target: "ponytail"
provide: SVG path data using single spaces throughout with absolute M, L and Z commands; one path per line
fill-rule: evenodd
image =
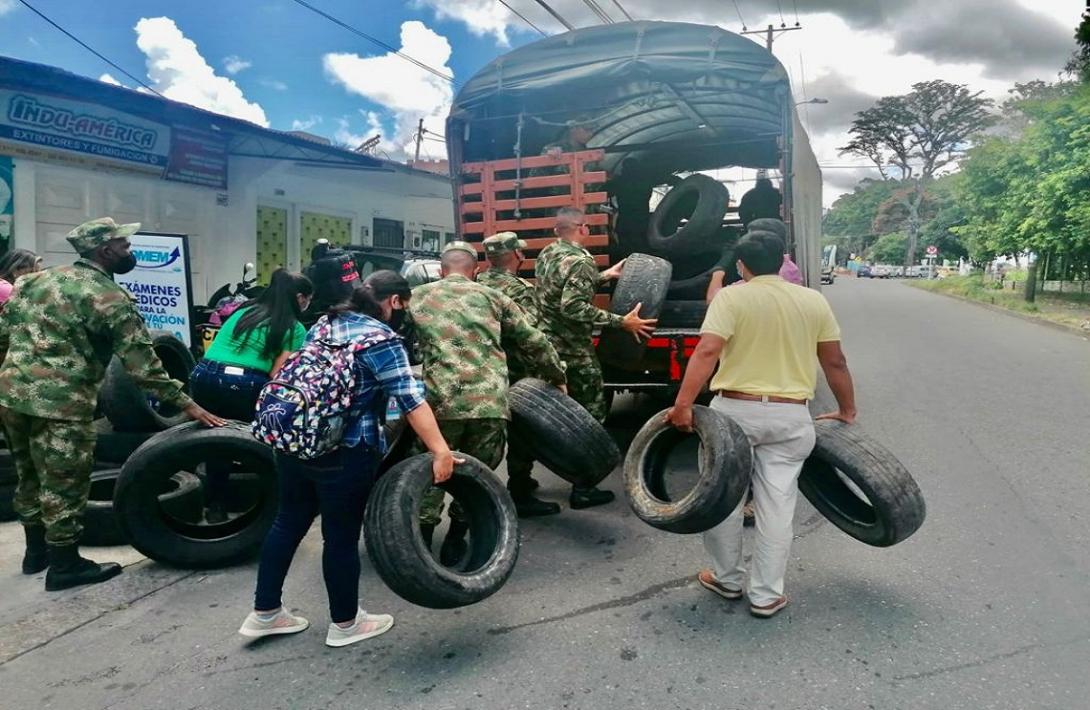
M 382 321 L 382 313 L 381 302 L 394 294 L 407 301 L 411 296 L 411 289 L 408 283 L 401 275 L 391 270 L 380 270 L 373 273 L 354 287 L 348 299 L 330 308 L 327 313 L 330 318 L 350 312 L 360 313 Z

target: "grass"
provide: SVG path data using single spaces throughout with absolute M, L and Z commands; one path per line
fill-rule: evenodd
M 953 276 L 943 279 L 908 282 L 913 286 L 925 290 L 959 297 L 992 305 L 1090 333 L 1090 301 L 1067 294 L 1039 293 L 1034 304 L 1025 302 L 1023 291 L 997 290 L 984 280 L 981 274 L 965 276 Z

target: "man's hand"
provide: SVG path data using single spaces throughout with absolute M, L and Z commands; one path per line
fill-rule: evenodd
M 675 405 L 668 410 L 665 415 L 664 421 L 683 432 L 692 432 L 693 416 L 693 411 L 690 405 L 684 407 Z
M 184 408 L 183 412 L 192 419 L 199 422 L 207 427 L 218 427 L 223 426 L 227 423 L 226 420 L 212 414 L 194 402 L 192 402 Z
M 465 464 L 465 459 L 455 457 L 449 449 L 444 452 L 433 455 L 433 483 L 438 484 L 443 483 L 452 477 L 455 464 Z
M 558 158 L 564 153 L 563 149 L 559 146 L 553 146 L 544 152 L 547 157 Z
M 857 414 L 855 410 L 848 412 L 839 411 L 820 415 L 815 418 L 817 420 L 837 420 L 849 425 L 855 424 Z
M 612 280 L 620 278 L 626 261 L 626 259 L 622 259 L 621 261 L 602 272 L 601 277 L 606 280 Z
M 632 334 L 637 342 L 643 339 L 650 338 L 654 331 L 654 327 L 657 323 L 657 319 L 643 319 L 638 315 L 642 307 L 642 303 L 638 303 L 633 310 L 624 316 L 621 325 L 623 329 Z
M 556 386 L 563 394 L 568 395 L 568 386 L 565 384 L 561 385 Z

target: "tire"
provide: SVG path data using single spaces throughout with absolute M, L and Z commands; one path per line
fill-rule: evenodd
M 618 315 L 628 314 L 637 304 L 641 304 L 640 317 L 648 319 L 658 318 L 671 280 L 672 267 L 669 262 L 658 257 L 637 253 L 629 256 L 613 293 L 611 303 L 611 312 Z M 636 341 L 631 334 L 621 328 L 605 328 L 601 334 L 597 351 L 600 360 L 624 369 L 638 368 L 646 347 L 646 341 Z
M 574 400 L 544 381 L 532 378 L 525 378 L 510 387 L 508 394 L 512 417 L 512 436 L 518 436 L 533 457 L 566 481 L 580 487 L 593 487 L 602 481 L 620 462 L 621 456 L 616 444 L 602 425 Z
M 432 481 L 431 454 L 423 454 L 401 461 L 379 480 L 368 501 L 364 521 L 364 536 L 367 552 L 377 572 L 392 591 L 413 604 L 436 609 L 456 608 L 479 602 L 497 592 L 509 578 L 517 561 L 519 546 L 517 513 L 509 494 L 490 469 L 472 457 L 457 453 L 467 462 L 457 465 L 451 479 L 440 485 L 460 502 L 469 522 L 469 555 L 461 570 L 441 566 L 425 546 L 419 527 L 420 502 Z
M 715 266 L 691 278 L 674 280 L 670 284 L 667 291 L 667 300 L 703 300 L 706 296 L 709 283 Z
M 117 432 L 156 432 L 165 430 L 187 421 L 188 417 L 180 411 L 165 404 L 153 407 L 147 396 L 130 376 L 118 358 L 114 356 L 109 364 L 99 395 L 99 406 Z M 163 331 L 151 332 L 155 352 L 172 378 L 186 384 L 195 365 L 195 360 L 182 341 Z
M 817 438 L 814 451 L 804 464 L 799 481 L 799 489 L 820 513 L 848 535 L 869 545 L 880 547 L 892 546 L 908 538 L 920 528 L 926 516 L 926 506 L 918 485 L 892 453 L 865 435 L 855 426 L 849 426 L 840 422 L 823 420 L 815 423 Z M 860 498 L 851 486 L 864 494 L 869 503 Z
M 80 543 L 90 546 L 109 546 L 129 544 L 114 508 L 113 500 L 121 468 L 97 470 L 91 474 L 91 488 L 83 519 L 84 530 Z M 165 513 L 185 522 L 196 523 L 200 520 L 203 510 L 201 483 L 197 476 L 189 472 L 181 471 L 174 474 L 167 482 L 168 491 L 158 494 L 158 502 Z
M 95 461 L 119 466 L 123 464 L 135 450 L 151 437 L 152 433 L 142 432 L 115 432 L 107 419 L 95 420 L 96 437 L 95 452 Z
M 707 305 L 704 300 L 669 300 L 664 303 L 659 315 L 659 328 L 699 328 L 702 324 L 707 311 Z
M 16 520 L 18 516 L 15 512 L 13 502 L 16 485 L 15 483 L 5 483 L 0 485 L 0 522 L 6 522 Z
M 648 232 L 648 242 L 653 250 L 671 254 L 682 254 L 701 250 L 709 236 L 719 231 L 729 203 L 729 192 L 723 184 L 705 175 L 695 174 L 686 178 L 667 193 L 652 214 Z M 682 227 L 679 222 L 687 216 L 689 220 Z
M 277 508 L 277 477 L 273 450 L 254 439 L 246 423 L 230 422 L 224 427 L 208 429 L 194 421 L 160 433 L 152 437 L 124 463 L 113 500 L 124 532 L 135 548 L 149 558 L 178 567 L 204 569 L 229 565 L 249 559 L 257 553 L 275 516 Z M 236 468 L 230 479 L 250 478 L 258 500 L 244 511 L 231 511 L 226 522 L 218 524 L 190 523 L 165 515 L 157 499 L 171 477 L 179 471 L 196 471 L 203 461 L 214 460 L 235 462 Z
M 625 489 L 632 509 L 639 518 L 653 527 L 670 532 L 688 534 L 703 532 L 721 523 L 739 504 L 747 489 L 753 464 L 752 449 L 742 429 L 730 418 L 708 407 L 696 406 L 694 410 L 693 434 L 684 434 L 663 421 L 665 411 L 655 415 L 639 431 L 631 444 L 624 466 Z M 698 463 L 699 477 L 692 488 L 675 499 L 668 489 L 667 477 L 683 473 L 683 467 L 670 457 L 685 442 L 694 442 L 694 435 L 700 443 Z

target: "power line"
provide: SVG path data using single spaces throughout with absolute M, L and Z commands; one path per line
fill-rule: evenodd
M 588 6 L 595 15 L 605 24 L 611 24 L 612 20 L 602 9 L 594 0 L 583 0 L 584 4 Z
M 58 30 L 81 46 L 112 67 L 154 94 L 162 98 L 166 98 L 145 82 L 132 74 L 94 49 L 57 23 L 45 15 L 32 5 L 26 0 L 19 0 L 23 5 Z
M 796 20 L 795 26 L 799 26 L 801 25 L 798 8 L 798 4 L 797 0 L 794 0 L 794 8 Z
M 539 33 L 544 37 L 549 36 L 545 32 L 516 10 L 505 0 L 498 0 L 498 2 L 506 8 L 513 14 Z
M 635 19 L 629 13 L 621 4 L 619 0 L 612 0 L 613 3 L 622 14 L 628 21 L 632 21 Z
M 747 30 L 746 24 L 743 19 L 738 5 L 737 0 L 731 0 L 734 6 L 740 22 L 742 26 L 742 30 L 745 31 Z
M 787 26 L 783 15 L 781 0 L 776 0 L 778 9 L 779 15 L 781 19 L 781 28 Z
M 542 7 L 568 30 L 570 31 L 576 28 L 566 20 L 547 3 L 546 0 L 534 0 Z
M 394 47 L 372 36 L 367 34 L 310 4 L 304 0 L 293 0 L 299 5 L 321 16 L 339 26 L 353 33 L 428 72 L 453 84 L 456 83 L 453 77 L 418 60 L 400 51 Z

